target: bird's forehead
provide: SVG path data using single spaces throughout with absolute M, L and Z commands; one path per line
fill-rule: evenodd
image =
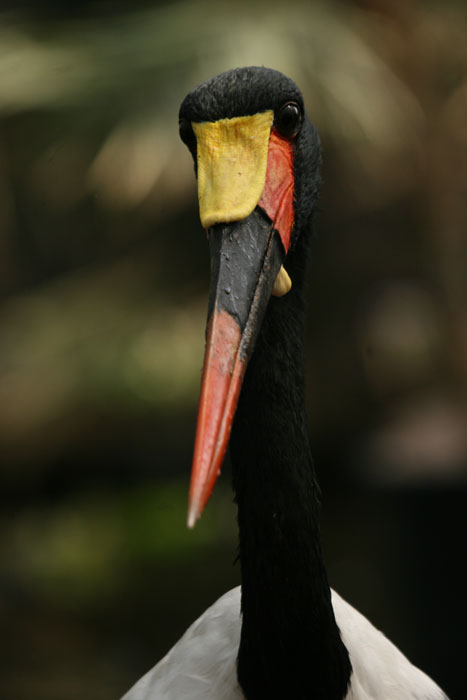
M 296 101 L 303 107 L 303 100 L 300 91 L 294 82 L 279 72 L 271 69 L 254 67 L 233 70 L 223 73 L 198 86 L 187 95 L 180 108 L 180 118 L 186 119 L 193 122 L 208 121 L 216 121 L 220 119 L 251 115 L 269 110 L 274 111 L 287 101 Z

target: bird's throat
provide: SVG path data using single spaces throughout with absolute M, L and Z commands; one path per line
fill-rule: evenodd
M 298 250 L 290 256 L 289 268 L 293 282 L 292 290 L 284 297 L 271 300 L 244 381 L 231 438 L 231 449 L 234 487 L 238 508 L 242 586 L 242 630 L 238 661 L 239 681 L 248 700 L 284 698 L 323 700 L 341 700 L 345 695 L 351 671 L 347 652 L 341 640 L 332 609 L 330 591 L 322 556 L 319 526 L 319 491 L 312 463 L 307 434 L 304 391 L 302 278 L 304 250 Z

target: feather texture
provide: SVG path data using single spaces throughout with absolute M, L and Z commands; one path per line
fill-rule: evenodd
M 236 660 L 239 644 L 241 627 L 240 606 L 240 586 L 222 596 L 192 624 L 178 642 L 160 662 L 140 679 L 120 700 L 243 700 L 244 696 L 238 684 L 236 673 Z M 349 652 L 353 669 L 350 687 L 345 700 L 447 700 L 446 695 L 428 676 L 417 668 L 377 629 L 362 615 L 332 590 L 332 601 L 335 617 L 344 642 Z

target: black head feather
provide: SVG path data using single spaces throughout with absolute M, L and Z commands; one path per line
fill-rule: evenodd
M 295 151 L 294 169 L 295 173 L 295 220 L 292 235 L 292 249 L 299 235 L 309 229 L 309 224 L 319 192 L 320 182 L 321 149 L 318 131 L 307 116 L 301 92 L 293 81 L 278 71 L 262 67 L 246 67 L 232 70 L 215 76 L 192 90 L 183 101 L 179 113 L 179 120 L 185 133 L 184 139 L 196 159 L 196 148 L 194 143 L 190 143 L 189 125 L 193 122 L 216 121 L 220 119 L 251 115 L 273 109 L 276 118 L 285 103 L 292 102 L 298 105 L 303 115 L 299 131 L 294 137 Z

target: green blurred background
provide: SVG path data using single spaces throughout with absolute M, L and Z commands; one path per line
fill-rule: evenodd
M 320 130 L 324 151 L 324 185 L 310 271 L 307 340 L 309 427 L 323 494 L 323 538 L 331 584 L 441 684 L 453 699 L 465 697 L 467 398 L 467 15 L 463 1 L 366 0 L 342 2 L 232 3 L 196 0 L 180 2 L 4 2 L 0 14 L 0 481 L 3 498 L 0 535 L 1 697 L 7 700 L 116 699 L 173 644 L 190 622 L 218 596 L 238 582 L 235 518 L 227 466 L 200 524 L 189 534 L 185 527 L 185 507 L 202 358 L 208 279 L 208 254 L 198 217 L 192 160 L 177 137 L 177 106 L 191 87 L 223 70 L 242 65 L 268 65 L 290 75 L 303 89 L 309 114 Z

